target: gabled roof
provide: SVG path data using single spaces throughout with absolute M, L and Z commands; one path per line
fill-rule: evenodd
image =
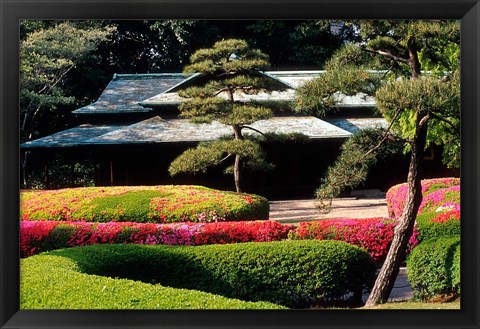
M 262 73 L 267 76 L 283 84 L 287 89 L 281 91 L 265 92 L 261 92 L 254 94 L 247 94 L 240 92 L 235 93 L 235 100 L 241 102 L 254 101 L 256 102 L 269 101 L 287 102 L 295 100 L 295 89 L 312 79 L 319 76 L 326 71 L 269 71 Z M 139 104 L 147 108 L 152 107 L 158 107 L 170 105 L 178 105 L 185 101 L 185 98 L 180 97 L 176 91 L 181 89 L 189 85 L 192 81 L 185 81 L 185 83 L 181 83 L 173 88 L 141 101 Z M 355 96 L 347 96 L 340 94 L 336 95 L 338 102 L 337 107 L 375 107 L 375 103 L 374 98 L 363 94 L 359 94 Z M 220 93 L 219 97 L 227 98 L 227 93 Z
M 188 79 L 192 75 L 180 73 L 163 73 L 161 74 L 115 74 L 110 82 L 100 96 L 97 101 L 91 104 L 73 111 L 76 114 L 96 114 L 119 113 L 128 113 L 149 112 L 151 109 L 140 106 L 139 102 L 168 90 Z
M 177 105 L 186 100 L 178 96 L 177 91 L 187 87 L 200 78 L 201 74 L 167 73 L 159 73 L 157 74 L 115 74 L 96 102 L 95 102 L 72 112 L 79 115 L 97 114 L 143 113 L 151 112 L 153 107 Z M 283 92 L 276 91 L 269 93 L 262 92 L 255 95 L 237 94 L 236 99 L 240 101 L 290 101 L 294 99 L 295 89 L 307 81 L 319 76 L 325 71 L 269 71 L 262 73 L 283 84 L 286 88 Z M 373 98 L 360 95 L 349 97 L 338 96 L 338 107 L 375 107 L 375 102 Z

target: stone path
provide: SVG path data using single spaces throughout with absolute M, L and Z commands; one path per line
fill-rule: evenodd
M 292 200 L 270 201 L 270 219 L 286 224 L 297 224 L 304 221 L 310 221 L 329 218 L 360 218 L 385 217 L 388 215 L 385 194 L 375 190 L 373 191 L 364 191 L 351 197 L 334 199 L 332 203 L 332 210 L 327 214 L 323 213 L 315 207 L 315 200 Z M 406 268 L 401 268 L 399 274 L 396 279 L 395 284 L 390 296 L 389 301 L 395 301 L 408 300 L 412 298 L 413 294 L 411 287 L 407 281 Z M 363 301 L 367 300 L 369 294 L 364 294 Z

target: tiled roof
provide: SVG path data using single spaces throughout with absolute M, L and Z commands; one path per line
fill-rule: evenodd
M 232 127 L 214 121 L 208 124 L 198 124 L 192 123 L 187 119 L 174 119 L 164 120 L 159 117 L 155 117 L 129 126 L 94 138 L 88 141 L 95 144 L 161 143 L 169 142 L 202 141 L 214 140 L 224 136 L 233 134 Z M 312 139 L 327 138 L 344 138 L 349 137 L 351 133 L 315 117 L 308 116 L 306 117 L 274 117 L 267 120 L 261 120 L 249 125 L 252 127 L 264 133 L 303 133 Z M 259 135 L 254 130 L 244 129 L 245 135 Z
M 84 125 L 23 144 L 22 148 L 68 147 L 83 145 L 90 145 L 113 144 L 117 145 L 180 142 L 193 142 L 213 140 L 223 136 L 232 134 L 232 127 L 216 122 L 205 124 L 195 124 L 186 119 L 172 119 L 166 120 L 158 116 L 130 125 L 106 125 L 98 126 Z M 385 119 L 377 119 L 357 118 L 325 121 L 311 116 L 283 116 L 257 121 L 249 126 L 266 133 L 302 133 L 313 139 L 347 138 L 356 130 L 376 125 L 385 126 Z M 245 134 L 258 135 L 254 130 L 244 129 Z
M 48 136 L 24 143 L 20 146 L 25 149 L 34 148 L 59 147 L 66 147 L 77 146 L 88 142 L 92 138 L 105 134 L 124 127 L 124 125 L 95 125 L 85 124 L 77 127 L 65 130 Z
M 141 106 L 138 103 L 143 100 L 149 98 L 165 91 L 173 87 L 186 80 L 190 75 L 178 73 L 164 74 L 115 74 L 111 81 L 102 93 L 97 101 L 91 104 L 76 110 L 72 113 L 79 114 L 93 114 L 143 112 L 148 112 L 152 110 Z
M 253 101 L 259 102 L 266 101 L 275 101 L 284 102 L 293 101 L 295 97 L 295 89 L 310 80 L 320 75 L 325 71 L 270 71 L 265 74 L 282 82 L 290 88 L 283 91 L 275 91 L 271 93 L 261 92 L 254 94 L 247 94 L 239 92 L 235 93 L 235 100 L 240 102 Z M 140 105 L 147 107 L 156 107 L 164 105 L 177 105 L 182 103 L 186 99 L 181 97 L 175 91 L 179 88 L 175 88 L 170 91 L 159 93 L 152 97 L 141 100 Z M 375 102 L 374 98 L 363 94 L 358 94 L 354 96 L 347 96 L 340 94 L 336 95 L 338 102 L 337 107 L 375 107 Z M 227 98 L 226 92 L 217 95 L 220 97 Z

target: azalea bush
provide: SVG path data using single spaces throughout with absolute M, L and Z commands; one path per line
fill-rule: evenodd
M 404 183 L 393 186 L 387 191 L 386 198 L 389 217 L 399 218 L 402 214 L 406 199 L 408 191 L 408 187 L 407 183 Z M 421 181 L 422 189 L 422 194 L 424 198 L 435 191 L 449 187 L 456 186 L 460 184 L 460 178 L 448 177 L 449 178 L 444 178 L 426 179 Z
M 95 297 L 100 295 L 94 291 L 104 291 L 107 300 L 114 301 L 115 291 L 107 284 L 94 282 L 90 285 L 78 286 L 75 281 L 80 273 L 93 279 L 105 277 L 124 279 L 125 285 L 129 286 L 132 281 L 150 283 L 152 288 L 158 286 L 194 290 L 252 302 L 268 302 L 294 308 L 305 308 L 315 303 L 341 300 L 352 294 L 360 300 L 363 292 L 370 288 L 373 283 L 376 268 L 370 256 L 363 249 L 338 241 L 285 241 L 217 245 L 191 246 L 104 245 L 95 245 L 57 250 L 23 259 L 21 281 L 22 305 L 29 301 L 31 305 L 41 308 L 43 303 L 51 303 L 51 299 L 61 298 L 61 292 L 74 287 L 82 296 L 86 295 L 83 290 L 92 290 Z M 41 281 L 31 273 L 39 272 L 33 267 L 24 268 L 24 264 L 34 263 L 37 265 L 46 263 L 50 266 L 40 266 L 45 273 L 37 274 L 44 278 L 50 276 L 57 286 Z M 68 274 L 59 276 L 59 271 L 64 269 L 62 264 L 51 263 L 50 260 L 55 258 L 73 261 Z M 45 291 L 41 294 L 34 294 L 35 284 L 41 284 Z M 70 296 L 70 304 L 77 305 L 79 298 Z M 56 286 L 60 293 L 52 291 Z M 34 298 L 39 299 L 37 303 L 32 303 Z M 120 293 L 123 297 L 123 288 Z M 184 300 L 187 296 L 178 299 Z
M 253 221 L 210 223 L 183 223 L 161 224 L 123 222 L 98 223 L 82 222 L 38 221 L 22 221 L 20 225 L 20 251 L 21 257 L 27 257 L 45 251 L 69 247 L 82 246 L 94 244 L 118 244 L 122 243 L 176 245 L 191 245 L 220 244 L 246 242 L 262 242 L 286 239 L 289 231 L 293 229 L 293 225 L 285 225 L 272 221 Z
M 352 219 L 346 218 L 338 218 L 307 222 L 300 223 L 297 229 L 289 232 L 289 237 L 293 239 L 339 240 L 364 248 L 379 265 L 384 261 L 393 238 L 394 232 L 394 228 L 398 222 L 392 219 L 382 218 Z M 415 230 L 409 241 L 409 251 L 418 244 L 417 240 L 418 232 Z
M 171 185 L 169 186 L 135 186 L 75 188 L 55 190 L 33 191 L 21 191 L 21 219 L 25 221 L 75 221 L 98 222 L 141 222 L 160 223 L 183 222 L 212 222 L 254 220 L 268 220 L 269 208 L 268 200 L 258 195 L 215 190 L 199 186 Z
M 460 204 L 456 204 L 452 205 L 438 207 L 434 210 L 421 212 L 417 217 L 417 226 L 419 233 L 419 241 L 422 241 L 430 239 L 435 239 L 450 236 L 460 236 L 461 231 L 460 216 Z
M 440 189 L 425 196 L 424 197 L 421 204 L 419 209 L 419 213 L 425 212 L 429 211 L 440 212 L 445 209 L 452 209 L 456 207 L 459 209 L 460 201 L 460 185 L 456 185 L 451 187 Z

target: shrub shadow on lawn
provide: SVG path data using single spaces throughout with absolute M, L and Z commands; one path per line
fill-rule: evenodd
M 368 254 L 361 249 L 336 241 L 284 241 L 267 243 L 253 243 L 191 247 L 130 245 L 99 245 L 53 251 L 50 254 L 66 257 L 75 261 L 81 273 L 134 280 L 175 288 L 190 289 L 253 302 L 266 301 L 294 308 L 308 308 L 321 305 L 336 304 L 350 294 L 355 305 L 359 305 L 359 297 L 373 282 L 375 266 Z

